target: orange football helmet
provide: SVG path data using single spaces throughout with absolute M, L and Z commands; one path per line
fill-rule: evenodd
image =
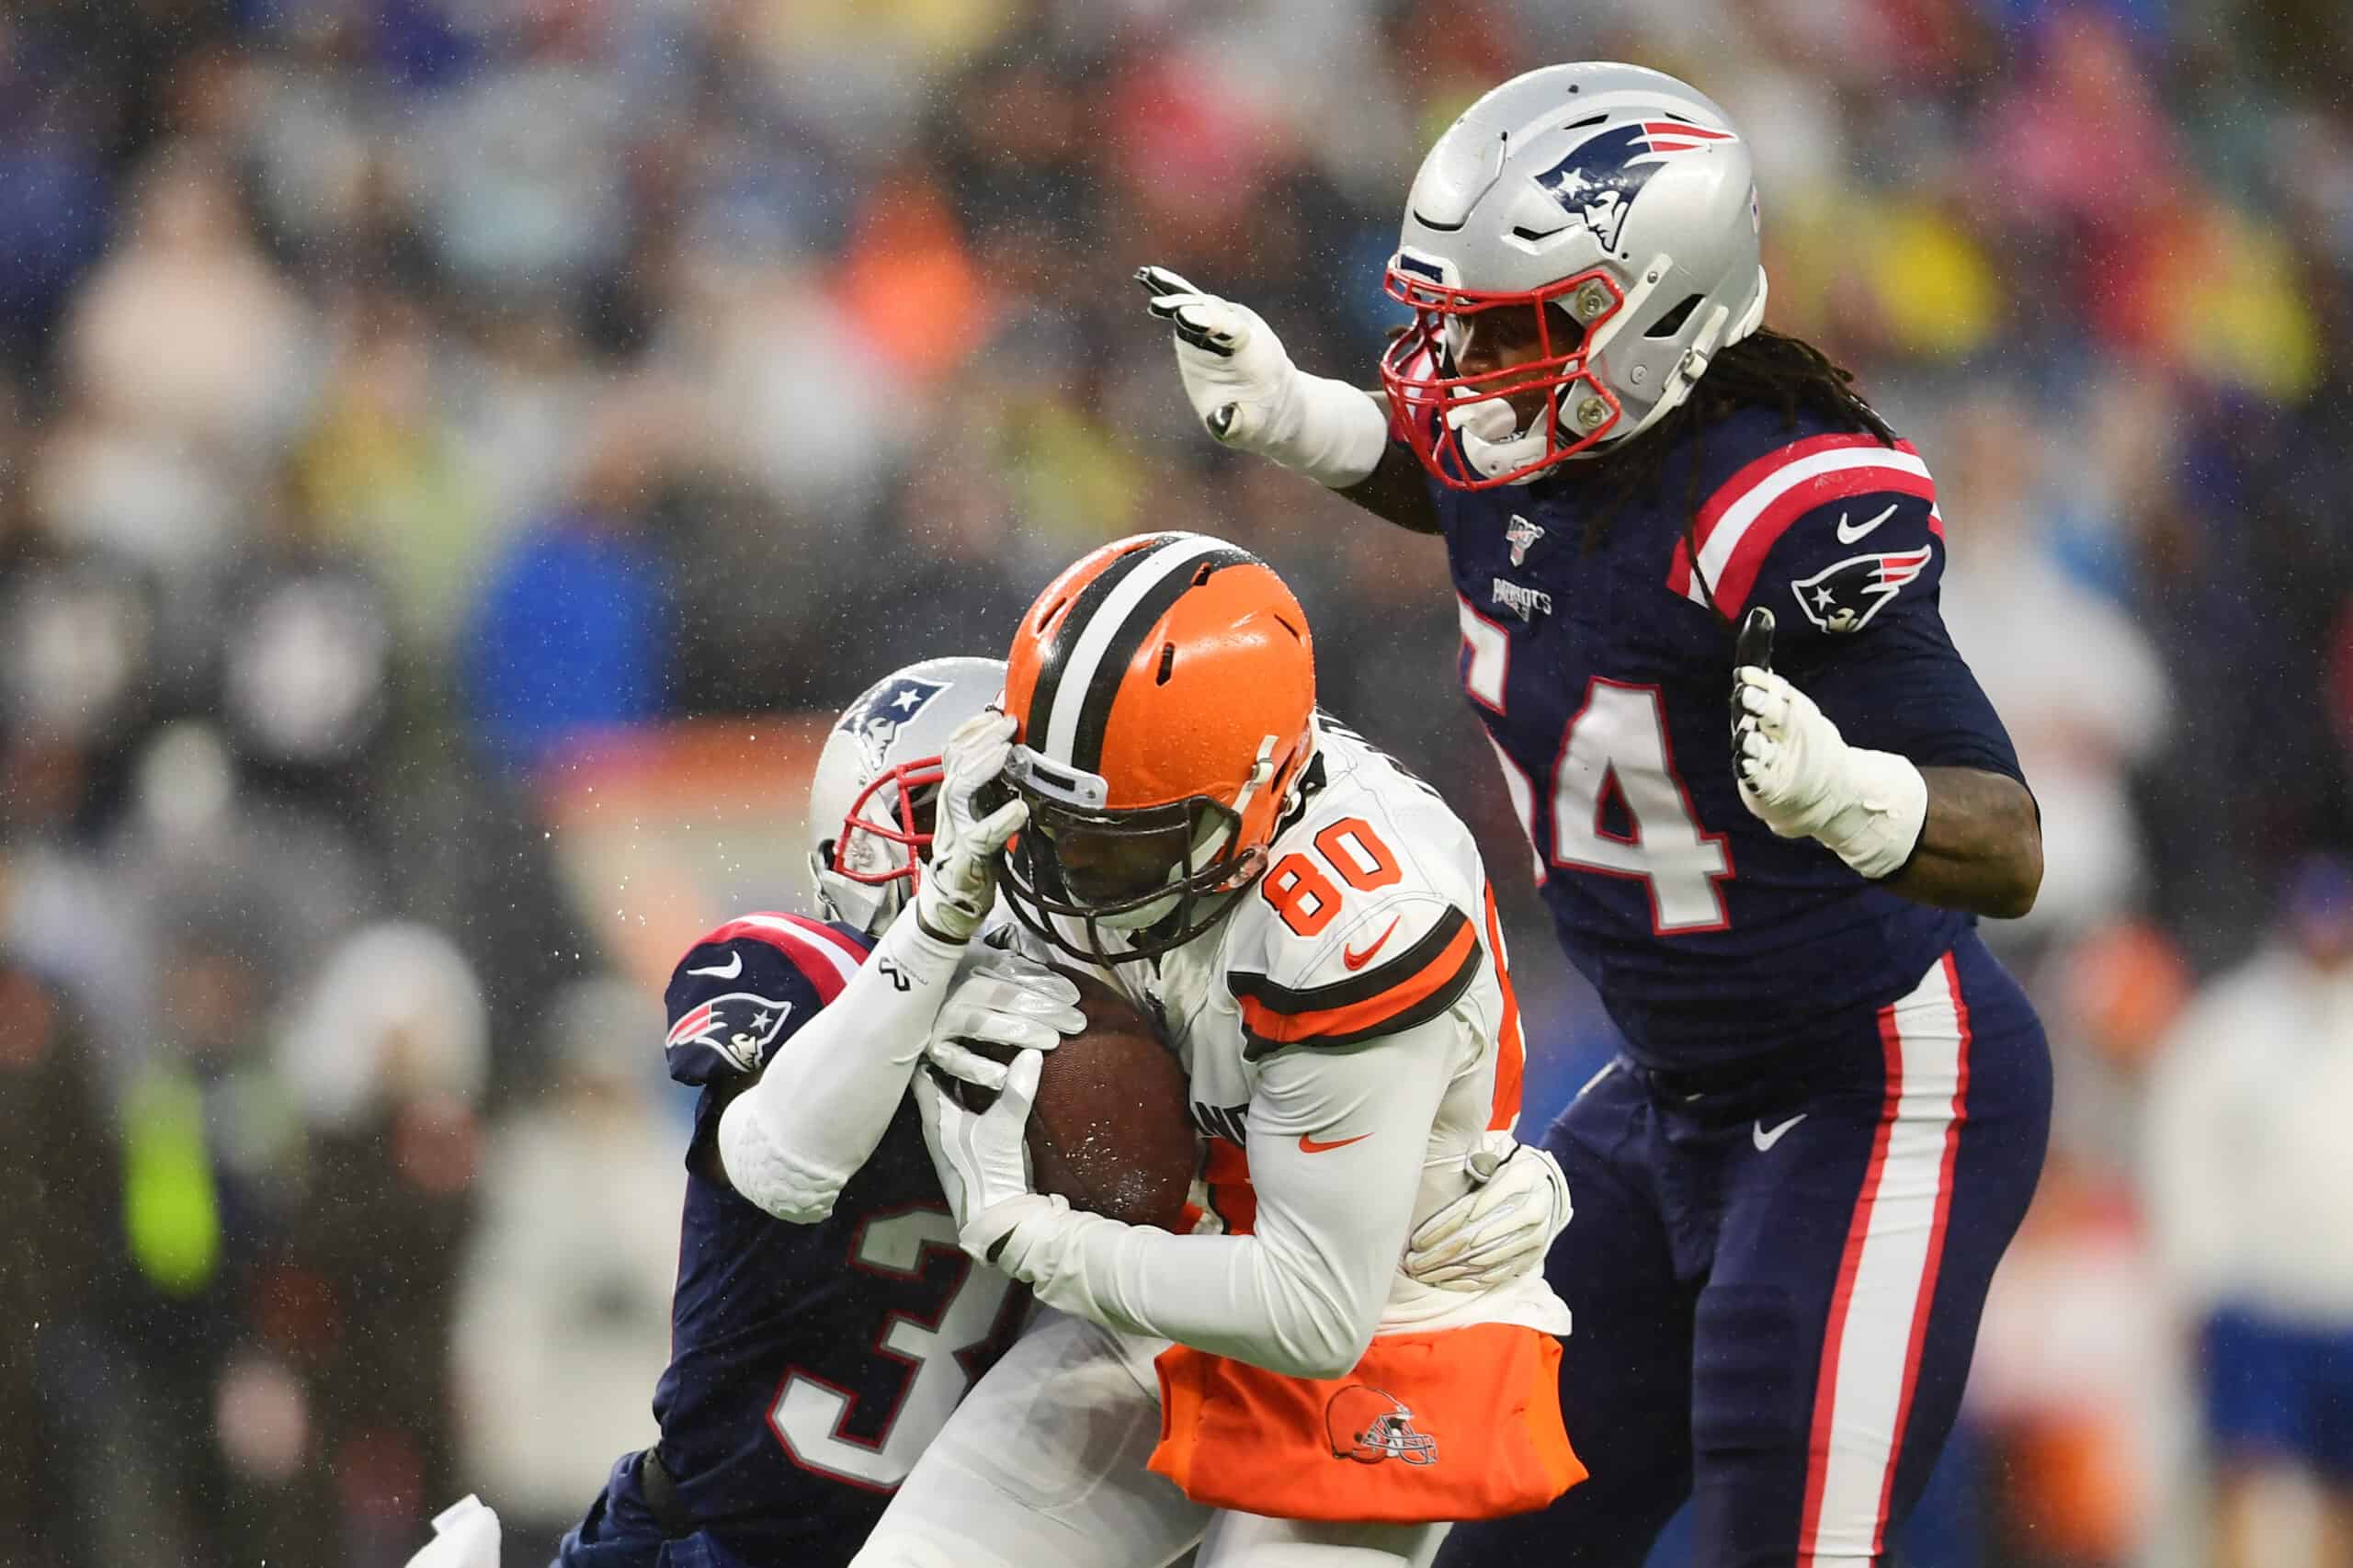
M 1306 618 L 1293 594 L 1263 561 L 1222 540 L 1197 534 L 1165 533 L 1122 539 L 1091 552 L 1058 576 L 1026 612 L 1008 658 L 1005 706 L 1020 724 L 1006 779 L 1030 804 L 1030 824 L 1008 848 L 1000 889 L 1018 918 L 1057 946 L 1080 958 L 1110 964 L 1166 952 L 1209 929 L 1267 869 L 1267 848 L 1313 752 L 1313 662 Z M 1082 948 L 1052 918 L 1076 923 L 1086 941 Z M 1106 930 L 1122 934 L 1117 952 L 1105 942 Z

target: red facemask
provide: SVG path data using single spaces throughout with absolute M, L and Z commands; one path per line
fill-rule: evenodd
M 938 787 L 944 776 L 940 756 L 913 759 L 877 775 L 854 800 L 833 845 L 830 869 L 852 882 L 881 887 L 904 879 L 908 882 L 907 896 L 912 899 L 920 883 L 921 868 L 926 860 L 933 835 L 918 827 L 915 791 Z M 908 849 L 906 863 L 879 871 L 856 869 L 848 861 L 854 836 L 861 834 Z M 891 823 L 877 823 L 863 814 L 880 790 L 895 785 Z
M 1385 292 L 1415 311 L 1415 324 L 1391 344 L 1379 365 L 1383 385 L 1401 430 L 1427 471 L 1453 489 L 1481 491 L 1526 479 L 1594 446 L 1616 427 L 1623 413 L 1617 397 L 1586 369 L 1594 332 L 1625 307 L 1624 293 L 1606 272 L 1596 268 L 1527 291 L 1495 292 L 1450 289 L 1403 266 L 1392 265 L 1385 277 Z M 1471 460 L 1449 413 L 1475 403 L 1538 392 L 1546 397 L 1540 421 L 1546 440 L 1541 453 L 1500 473 L 1487 474 Z M 1453 374 L 1455 361 L 1447 329 L 1487 312 L 1509 308 L 1533 309 L 1537 324 L 1537 355 L 1518 364 L 1472 375 Z M 1590 287 L 1601 290 L 1606 302 L 1585 318 L 1583 334 L 1573 343 L 1563 342 L 1572 330 L 1547 307 L 1558 301 L 1565 310 Z

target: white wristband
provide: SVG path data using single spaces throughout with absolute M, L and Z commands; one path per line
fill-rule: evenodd
M 1845 755 L 1848 802 L 1831 816 L 1813 835 L 1863 877 L 1877 881 L 1896 873 L 1910 860 L 1924 830 L 1928 790 L 1919 768 L 1900 755 L 1850 746 Z
M 1389 446 L 1389 420 L 1381 403 L 1370 393 L 1341 380 L 1297 373 L 1270 431 L 1251 449 L 1330 488 L 1344 489 L 1361 483 L 1377 469 Z

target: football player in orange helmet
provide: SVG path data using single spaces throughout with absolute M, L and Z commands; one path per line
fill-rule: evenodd
M 1299 601 L 1264 562 L 1214 537 L 1165 532 L 1104 545 L 1056 578 L 1018 625 L 1003 703 L 1017 724 L 1004 775 L 1029 810 L 996 888 L 1037 940 L 1084 960 L 1160 1023 L 1208 1145 L 1191 1234 L 1122 1224 L 1030 1190 L 1022 1135 L 1039 1059 L 1022 1052 L 992 1108 L 974 1112 L 919 1077 L 915 1090 L 964 1250 L 1027 1283 L 1051 1313 L 971 1393 L 904 1485 L 855 1568 L 1155 1568 L 1199 1540 L 1202 1568 L 1233 1568 L 1340 1551 L 1362 1564 L 1423 1561 L 1446 1522 L 1539 1506 L 1584 1474 L 1558 1423 L 1553 1370 L 1568 1316 L 1535 1273 L 1469 1270 L 1449 1283 L 1414 1272 L 1413 1254 L 1440 1244 L 1481 1252 L 1477 1221 L 1445 1244 L 1446 1210 L 1487 1174 L 1540 1175 L 1495 1232 L 1541 1235 L 1567 1221 L 1566 1194 L 1512 1142 L 1523 1048 L 1493 904 L 1472 835 L 1430 789 L 1315 708 L 1312 638 Z M 1379 1426 L 1359 1395 L 1371 1387 L 1411 1428 L 1336 1451 L 1331 1426 Z
M 1261 561 L 1208 536 L 1160 535 L 1126 539 L 1086 555 L 1045 589 L 1020 623 L 1008 661 L 1005 706 L 1020 726 L 1006 777 L 1029 804 L 1029 827 L 1008 850 L 1005 894 L 1024 924 L 1073 955 L 1111 965 L 1165 953 L 1208 930 L 1266 870 L 1279 813 L 1311 755 L 1315 673 L 1305 614 L 1285 583 Z

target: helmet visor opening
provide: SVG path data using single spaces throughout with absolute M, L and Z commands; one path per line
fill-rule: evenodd
M 1156 894 L 1167 887 L 1171 874 L 1191 849 L 1191 835 L 1187 823 L 1114 827 L 1103 824 L 1042 821 L 1039 831 L 1049 839 L 1060 881 L 1076 903 L 1111 906 Z
M 1007 847 L 1000 892 L 1021 922 L 1067 953 L 1094 962 L 1119 963 L 1167 952 L 1211 927 L 1230 907 L 1230 894 L 1245 887 L 1264 863 L 1256 850 L 1236 856 L 1233 846 L 1240 820 L 1231 809 L 1203 795 L 1160 806 L 1113 812 L 1089 812 L 1023 790 L 1031 809 L 1029 824 Z M 1076 925 L 1076 937 L 1055 926 L 1057 919 Z M 1203 864 L 1193 859 L 1211 843 L 1218 846 Z M 1121 938 L 1116 953 L 1106 937 L 1113 931 Z

